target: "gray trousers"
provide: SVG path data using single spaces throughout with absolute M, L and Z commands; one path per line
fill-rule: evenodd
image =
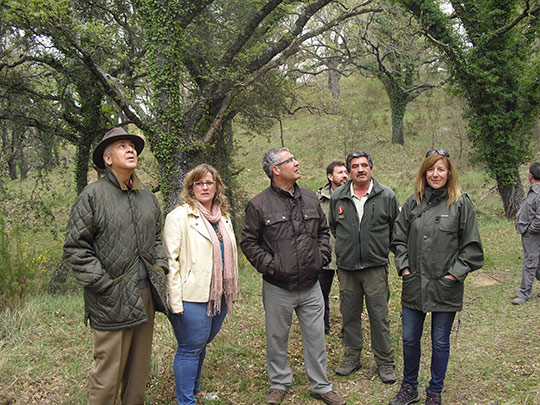
M 394 363 L 394 351 L 391 343 L 388 312 L 388 301 L 389 297 L 388 274 L 387 266 L 380 266 L 354 271 L 347 271 L 339 269 L 338 274 L 340 285 L 341 299 L 340 308 L 343 320 L 343 343 L 345 347 L 345 356 L 359 360 L 363 344 L 362 319 L 364 296 L 370 321 L 371 339 L 371 344 L 375 359 L 377 365 L 390 365 Z
M 522 271 L 522 280 L 517 292 L 517 297 L 527 300 L 530 298 L 533 283 L 535 278 L 540 281 L 540 235 L 527 233 L 522 235 L 522 244 L 524 251 L 524 263 Z
M 266 332 L 267 369 L 271 388 L 286 390 L 291 386 L 293 375 L 287 360 L 288 337 L 292 322 L 293 313 L 295 311 L 300 324 L 303 344 L 303 351 L 306 373 L 311 385 L 311 391 L 319 394 L 323 394 L 332 390 L 332 386 L 326 375 L 327 360 L 324 327 L 324 303 L 319 282 L 310 288 L 297 291 L 286 290 L 263 281 L 263 302 L 265 310 Z

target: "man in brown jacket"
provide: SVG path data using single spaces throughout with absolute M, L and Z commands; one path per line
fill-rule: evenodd
M 311 384 L 311 396 L 330 404 L 340 405 L 347 403 L 333 391 L 326 375 L 327 362 L 324 329 L 324 304 L 318 277 L 323 267 L 331 261 L 328 225 L 315 193 L 296 184 L 300 176 L 298 162 L 287 148 L 275 148 L 265 153 L 263 160 L 263 169 L 271 181 L 271 186 L 248 202 L 242 236 L 241 247 L 247 259 L 263 276 L 263 302 L 265 310 L 267 354 L 267 367 L 270 386 L 266 402 L 270 404 L 280 404 L 292 382 L 292 372 L 287 361 L 287 344 L 293 313 L 296 312 L 302 331 L 306 372 Z
M 144 146 L 144 140 L 139 136 L 127 133 L 121 128 L 115 128 L 107 133 L 94 151 L 93 158 L 95 165 L 106 170 L 105 175 L 97 181 L 85 187 L 74 204 L 68 225 L 64 249 L 65 262 L 71 267 L 78 282 L 84 287 L 85 307 L 85 321 L 90 321 L 93 333 L 95 361 L 90 374 L 89 404 L 115 404 L 121 387 L 121 399 L 123 404 L 142 404 L 149 371 L 155 310 L 166 311 L 165 280 L 167 265 L 160 238 L 161 226 L 161 214 L 157 200 L 150 190 L 144 186 L 134 173 L 137 163 L 137 158 Z

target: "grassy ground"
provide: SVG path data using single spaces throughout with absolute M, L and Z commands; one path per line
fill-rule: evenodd
M 538 326 L 540 299 L 534 296 L 527 304 L 517 307 L 510 303 L 519 282 L 522 257 L 520 242 L 511 222 L 503 218 L 501 204 L 492 181 L 484 176 L 481 167 L 473 167 L 467 162 L 468 144 L 458 102 L 439 92 L 417 101 L 409 107 L 405 123 L 406 145 L 402 146 L 390 144 L 390 116 L 384 94 L 376 82 L 343 82 L 343 115 L 326 117 L 299 115 L 284 122 L 285 143 L 300 161 L 302 176 L 301 185 L 315 189 L 324 183 L 326 165 L 333 159 L 343 159 L 351 149 L 365 149 L 371 152 L 375 163 L 374 177 L 395 189 L 401 202 L 411 193 L 415 172 L 426 150 L 433 146 L 446 148 L 457 161 L 463 186 L 476 205 L 485 252 L 485 266 L 467 279 L 464 309 L 457 318 L 451 339 L 452 349 L 443 399 L 448 404 L 540 404 L 540 330 Z M 0 404 L 50 403 L 85 404 L 89 369 L 91 365 L 91 330 L 82 324 L 83 302 L 81 291 L 70 277 L 66 294 L 54 297 L 38 292 L 27 297 L 25 305 L 18 311 L 0 310 Z M 202 386 L 205 391 L 217 394 L 218 399 L 205 404 L 263 404 L 268 385 L 266 374 L 264 316 L 261 299 L 261 276 L 241 258 L 240 293 L 238 305 L 209 349 L 203 373 Z M 52 216 L 34 206 L 22 204 L 38 183 L 35 177 L 26 182 L 5 183 L 12 199 L 2 208 L 11 224 L 22 223 L 27 227 L 27 237 L 38 253 L 46 251 L 52 262 L 59 259 L 66 220 L 75 195 L 72 185 L 71 167 L 57 173 L 40 190 L 41 200 Z M 363 368 L 349 377 L 337 377 L 333 371 L 341 362 L 340 320 L 337 281 L 333 287 L 331 305 L 332 333 L 327 336 L 328 374 L 337 391 L 355 404 L 385 404 L 397 392 L 398 385 L 383 385 L 378 379 L 370 347 L 367 317 L 364 326 L 366 347 L 363 353 Z M 174 404 L 174 377 L 171 369 L 176 342 L 165 316 L 158 315 L 147 400 L 148 404 Z M 246 169 L 239 176 L 248 196 L 252 196 L 268 186 L 260 165 L 262 152 L 280 143 L 277 127 L 272 133 L 252 138 L 238 131 L 236 161 Z M 289 359 L 294 375 L 293 384 L 284 404 L 316 404 L 309 396 L 309 384 L 304 371 L 300 330 L 295 319 L 289 341 Z M 402 353 L 400 335 L 400 282 L 391 264 L 390 275 L 390 321 L 398 375 L 402 370 Z M 428 322 L 424 332 L 420 384 L 422 390 L 429 380 L 430 345 Z M 145 180 L 152 183 L 154 176 L 149 156 Z M 46 282 L 52 269 L 46 267 L 41 279 Z M 540 291 L 536 282 L 533 293 Z M 521 172 L 525 180 L 526 166 Z

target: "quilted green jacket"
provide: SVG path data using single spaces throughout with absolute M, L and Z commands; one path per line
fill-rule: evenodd
M 105 176 L 84 188 L 71 210 L 64 247 L 64 258 L 68 266 L 72 268 L 77 281 L 84 287 L 85 307 L 85 323 L 89 320 L 92 327 L 99 330 L 116 330 L 128 328 L 147 322 L 148 318 L 139 290 L 139 262 L 142 260 L 148 272 L 156 310 L 166 311 L 165 273 L 168 268 L 161 241 L 161 213 L 157 200 L 150 190 L 133 174 L 133 187 L 130 191 L 108 168 Z

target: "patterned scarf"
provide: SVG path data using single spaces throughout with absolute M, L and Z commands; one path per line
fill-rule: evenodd
M 234 260 L 233 251 L 230 238 L 223 219 L 218 204 L 212 204 L 211 211 L 208 211 L 201 203 L 197 201 L 199 210 L 202 215 L 203 221 L 210 235 L 213 246 L 213 263 L 212 276 L 210 288 L 210 296 L 207 313 L 208 316 L 214 316 L 221 312 L 221 302 L 223 293 L 230 312 L 233 305 L 236 301 L 237 292 L 236 287 L 236 278 L 234 270 Z M 220 242 L 217 234 L 211 224 L 217 224 L 218 230 L 222 238 L 224 250 L 223 249 L 224 266 L 223 266 Z

